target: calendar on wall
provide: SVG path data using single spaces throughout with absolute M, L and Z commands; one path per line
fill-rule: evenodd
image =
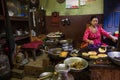
M 76 9 L 80 7 L 78 6 L 82 6 L 86 5 L 86 2 L 97 1 L 95 0 L 66 0 L 66 8 Z
M 71 0 L 66 0 L 66 8 L 70 8 L 75 9 L 79 8 L 79 0 L 73 0 L 75 1 Z

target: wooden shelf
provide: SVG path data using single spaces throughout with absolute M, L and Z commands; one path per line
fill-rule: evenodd
M 6 43 L 6 39 L 0 39 L 0 44 L 5 44 Z
M 31 36 L 29 35 L 26 35 L 22 36 L 17 36 L 15 37 L 15 41 L 16 41 L 28 38 Z
M 4 18 L 1 14 L 0 16 L 0 20 L 3 20 Z
M 28 35 L 21 36 L 17 36 L 15 37 L 15 41 L 24 40 L 22 39 L 30 38 L 30 37 L 29 33 Z M 0 39 L 0 44 L 5 44 L 6 43 L 6 39 L 4 38 L 2 39 Z
M 10 20 L 15 21 L 28 21 L 28 17 L 18 16 L 10 16 Z M 0 20 L 4 20 L 4 16 L 1 16 L 0 14 Z
M 21 21 L 28 21 L 28 17 L 16 16 L 10 16 L 10 20 Z

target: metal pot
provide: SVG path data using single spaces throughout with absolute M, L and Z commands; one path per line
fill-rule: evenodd
M 57 76 L 56 74 L 56 79 L 54 80 L 74 80 L 73 76 L 69 74 L 68 75 L 69 67 L 70 66 L 65 65 L 67 64 L 61 63 L 56 65 L 55 66 L 55 70 L 58 74 Z
M 120 52 L 116 51 L 112 51 L 114 52 L 108 52 L 108 56 L 111 60 L 112 62 L 118 65 L 120 65 L 120 59 L 117 58 L 120 58 Z
M 48 50 L 48 56 L 52 59 L 57 60 L 61 60 L 65 58 L 63 57 L 61 57 L 59 56 L 62 51 L 62 48 L 52 48 Z

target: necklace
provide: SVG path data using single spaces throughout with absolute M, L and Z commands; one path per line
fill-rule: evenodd
M 94 26 L 90 26 L 90 30 L 94 33 L 96 33 L 98 31 L 97 26 L 93 27 Z

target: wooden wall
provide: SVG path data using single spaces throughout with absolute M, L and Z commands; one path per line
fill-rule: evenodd
M 96 15 L 97 15 L 99 19 L 99 23 L 103 24 L 103 14 L 93 14 L 91 15 L 81 15 L 67 16 L 61 16 L 59 17 L 59 21 L 58 25 L 54 26 L 53 24 L 52 26 L 52 21 L 53 17 L 51 16 L 46 16 L 46 31 L 47 33 L 51 32 L 60 31 L 64 33 L 65 34 L 65 38 L 73 39 L 75 44 L 75 46 L 79 46 L 77 45 L 80 44 L 82 40 L 83 35 L 86 27 L 86 24 L 89 23 L 91 16 Z M 70 20 L 70 25 L 65 25 L 64 27 L 61 23 L 61 20 L 66 18 L 69 18 Z

